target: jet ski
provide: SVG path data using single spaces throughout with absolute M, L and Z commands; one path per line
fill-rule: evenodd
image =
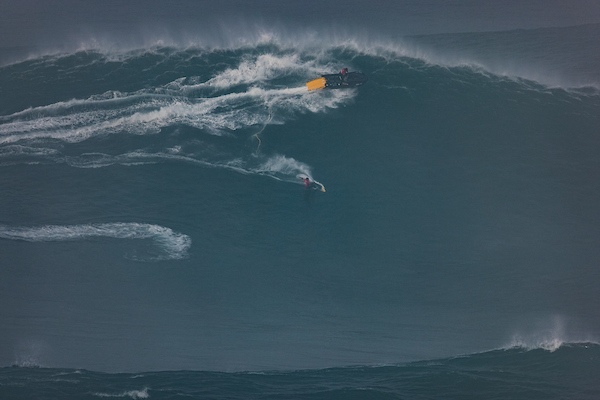
M 336 89 L 356 87 L 364 84 L 368 79 L 364 73 L 360 72 L 347 72 L 344 74 L 340 73 L 336 74 L 330 74 L 324 75 L 320 78 L 311 81 L 306 83 L 308 90 L 321 89 L 325 88 Z

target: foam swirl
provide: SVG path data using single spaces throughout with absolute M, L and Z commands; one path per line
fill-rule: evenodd
M 17 240 L 32 242 L 46 242 L 82 240 L 92 237 L 104 237 L 118 239 L 150 239 L 161 249 L 161 254 L 151 259 L 182 259 L 187 257 L 187 252 L 191 244 L 191 238 L 187 235 L 175 232 L 169 228 L 157 225 L 140 223 L 106 223 L 102 224 L 74 225 L 49 225 L 37 227 L 12 227 L 0 225 L 0 239 Z M 143 261 L 147 259 L 139 259 Z

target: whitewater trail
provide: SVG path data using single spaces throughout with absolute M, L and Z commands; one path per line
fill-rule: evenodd
M 259 154 L 262 141 L 260 136 L 269 125 L 284 125 L 305 113 L 321 113 L 349 102 L 356 94 L 352 91 L 338 91 L 323 93 L 308 93 L 303 81 L 325 68 L 312 59 L 304 59 L 296 54 L 259 54 L 241 58 L 237 63 L 211 73 L 213 77 L 199 76 L 183 76 L 166 83 L 129 92 L 116 88 L 103 93 L 95 93 L 86 98 L 77 98 L 28 108 L 0 117 L 0 166 L 20 164 L 59 163 L 80 168 L 98 168 L 117 164 L 131 166 L 160 162 L 190 162 L 201 166 L 227 169 L 245 174 L 260 174 L 286 181 L 294 181 L 298 173 L 310 174 L 310 166 L 279 153 Z M 230 148 L 230 137 L 244 138 L 239 133 L 257 126 L 263 127 L 253 135 L 258 141 L 255 153 L 237 154 Z M 104 60 L 106 68 L 116 68 L 120 65 L 135 61 L 139 54 L 132 53 L 123 57 L 116 66 L 109 56 Z M 134 144 L 149 136 L 157 137 L 157 142 L 166 141 L 162 146 L 151 149 Z M 183 127 L 194 136 L 174 144 L 169 136 L 171 132 L 178 132 Z M 105 151 L 94 143 L 113 143 L 121 149 L 117 153 Z M 58 57 L 40 61 L 42 69 L 45 62 L 52 64 L 66 62 L 67 57 Z M 208 147 L 204 144 L 211 136 L 224 138 Z M 94 151 L 72 150 L 81 143 Z M 282 79 L 295 84 L 283 87 Z M 140 138 L 132 141 L 123 141 L 126 137 Z M 86 68 L 97 67 L 97 63 L 92 63 Z M 290 76 L 299 76 L 293 81 L 289 80 Z M 122 143 L 131 143 L 125 149 Z
M 35 227 L 13 227 L 0 225 L 0 239 L 13 240 L 19 240 L 31 242 L 51 242 L 85 240 L 90 238 L 99 237 L 118 239 L 151 239 L 160 250 L 162 254 L 154 259 L 179 259 L 186 258 L 188 250 L 191 245 L 191 238 L 187 235 L 175 232 L 169 228 L 157 225 L 138 223 L 104 223 L 102 224 L 76 225 L 50 225 Z M 140 261 L 148 261 L 149 259 L 142 257 Z

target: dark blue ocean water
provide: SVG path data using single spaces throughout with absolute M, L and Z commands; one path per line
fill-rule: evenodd
M 134 15 L 131 26 L 157 19 L 161 7 L 153 3 L 143 12 L 132 3 L 119 15 L 110 7 L 85 14 L 81 5 L 49 17 L 57 22 L 89 18 L 89 32 L 76 23 L 44 35 L 38 24 L 21 36 L 5 34 L 0 51 L 0 368 L 0 398 L 493 398 L 597 398 L 599 394 L 600 214 L 600 69 L 600 27 L 593 7 L 563 12 L 558 1 L 541 14 L 500 11 L 493 5 L 399 3 L 384 14 L 359 3 L 328 27 L 322 16 L 336 9 L 333 4 L 316 5 L 320 16 L 306 26 L 286 26 L 297 6 L 243 10 L 248 5 L 228 4 L 240 13 L 209 35 L 205 24 L 194 30 L 184 2 L 166 11 L 162 29 L 132 31 L 124 16 Z M 369 82 L 357 89 L 307 92 L 305 82 L 344 67 L 368 74 Z M 324 184 L 325 192 L 306 190 L 297 175 L 303 173 Z M 352 29 L 346 24 L 362 13 L 365 23 Z M 208 21 L 198 5 L 189 7 L 201 21 Z M 274 17 L 278 23 L 267 24 L 253 13 Z M 394 31 L 393 12 L 406 23 Z M 309 21 L 310 12 L 298 12 L 299 21 Z M 213 5 L 208 14 L 227 9 Z
M 539 350 L 524 351 L 520 349 L 500 350 L 463 357 L 411 363 L 393 366 L 380 366 L 289 371 L 243 372 L 236 373 L 183 371 L 111 374 L 81 370 L 13 367 L 0 369 L 0 387 L 5 398 L 33 399 L 59 398 L 64 399 L 88 399 L 111 398 L 136 399 L 176 399 L 191 398 L 206 399 L 459 399 L 596 399 L 600 393 L 597 383 L 598 373 L 599 345 L 581 344 L 564 346 L 554 352 Z

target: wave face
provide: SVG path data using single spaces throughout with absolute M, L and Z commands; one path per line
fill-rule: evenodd
M 99 77 L 82 97 L 41 105 L 11 104 L 0 124 L 1 159 L 4 164 L 50 162 L 85 168 L 152 163 L 170 160 L 251 173 L 291 178 L 298 173 L 310 174 L 308 166 L 277 154 L 268 156 L 260 153 L 260 138 L 255 134 L 271 125 L 282 125 L 304 113 L 321 113 L 349 102 L 355 94 L 349 91 L 333 91 L 309 95 L 303 82 L 331 67 L 325 62 L 320 63 L 308 56 L 302 57 L 289 50 L 266 44 L 255 48 L 228 52 L 163 48 L 108 56 L 94 52 L 80 52 L 72 55 L 56 56 L 19 64 L 17 68 L 25 68 L 23 80 L 10 83 L 19 91 L 32 80 L 28 73 L 46 75 L 58 68 L 68 77 L 70 84 L 82 83 L 90 77 Z M 114 74 L 124 74 L 118 79 L 124 81 L 126 88 L 93 93 L 105 78 Z M 45 89 L 53 92 L 63 85 L 57 81 Z M 255 151 L 240 152 L 240 148 L 255 146 Z M 138 65 L 144 65 L 144 75 L 139 77 Z M 130 148 L 120 145 L 126 136 Z M 6 68 L 6 74 L 10 75 L 15 66 Z
M 405 363 L 434 359 L 459 370 L 460 361 L 446 358 L 505 347 L 491 356 L 559 355 L 566 343 L 598 342 L 599 260 L 600 214 L 599 153 L 600 97 L 592 75 L 578 74 L 576 86 L 546 77 L 544 69 L 491 67 L 494 59 L 467 58 L 488 41 L 507 45 L 515 59 L 522 62 L 514 31 L 508 36 L 445 35 L 399 41 L 358 38 L 264 35 L 231 46 L 157 45 L 121 51 L 89 47 L 76 51 L 38 56 L 0 67 L 0 251 L 4 278 L 0 282 L 0 316 L 7 329 L 0 334 L 0 366 L 26 361 L 35 365 L 108 371 L 203 370 L 236 371 L 290 370 Z M 370 76 L 364 87 L 347 90 L 307 91 L 305 82 L 344 67 Z M 145 381 L 137 386 L 87 389 L 105 396 L 161 398 Z M 305 190 L 300 173 L 323 183 L 327 192 Z M 543 41 L 544 36 L 527 31 L 522 35 Z M 354 369 L 334 370 L 345 377 Z
M 361 398 L 380 399 L 400 398 L 447 399 L 530 399 L 534 398 L 555 399 L 571 398 L 596 399 L 600 393 L 597 385 L 592 383 L 599 373 L 596 361 L 600 355 L 600 347 L 596 344 L 570 344 L 552 353 L 540 349 L 528 351 L 517 349 L 500 350 L 460 357 L 399 365 L 255 373 L 227 373 L 182 371 L 135 374 L 103 374 L 82 370 L 34 368 L 0 368 L 1 393 L 16 398 L 57 393 L 64 399 L 79 398 L 173 399 L 196 397 L 215 399 L 259 399 L 275 395 L 280 398 L 309 399 Z

